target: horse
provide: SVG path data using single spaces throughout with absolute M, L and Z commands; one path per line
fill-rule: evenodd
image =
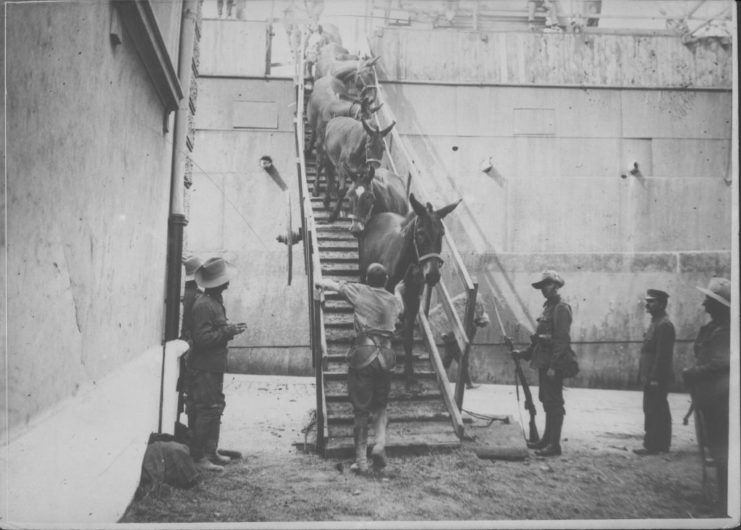
M 404 303 L 404 309 L 402 339 L 405 353 L 405 364 L 404 371 L 408 388 L 415 383 L 412 360 L 413 332 L 423 290 L 425 283 L 430 289 L 440 281 L 440 268 L 443 263 L 441 252 L 444 230 L 442 219 L 455 209 L 462 200 L 435 210 L 429 202 L 424 206 L 411 194 L 409 198 L 412 210 L 406 217 L 389 211 L 372 216 L 358 241 L 361 281 L 365 283 L 366 273 L 369 265 L 376 262 L 384 265 L 388 273 L 387 290 L 393 293 L 398 284 L 403 281 L 403 289 L 400 289 Z
M 350 201 L 351 221 L 350 232 L 358 239 L 371 217 L 379 213 L 391 212 L 406 216 L 409 211 L 409 204 L 406 198 L 404 182 L 401 177 L 384 168 L 376 169 L 371 167 L 367 176 L 356 181 L 347 192 Z
M 368 171 L 368 166 L 374 164 L 380 166 L 385 147 L 383 139 L 391 130 L 396 122 L 381 130 L 371 125 L 364 119 L 358 121 L 348 117 L 337 117 L 330 120 L 326 127 L 322 153 L 319 153 L 318 165 L 326 169 L 326 177 L 327 183 L 325 197 L 323 201 L 325 208 L 329 208 L 333 183 L 337 180 L 342 186 L 336 205 L 328 218 L 328 222 L 334 222 L 338 217 L 347 188 L 346 182 L 348 178 L 353 182 L 357 180 Z

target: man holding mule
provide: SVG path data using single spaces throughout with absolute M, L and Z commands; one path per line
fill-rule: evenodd
M 367 284 L 321 280 L 316 282 L 316 287 L 338 293 L 353 306 L 354 314 L 354 328 L 356 335 L 353 346 L 348 353 L 348 391 L 354 414 L 354 435 L 355 461 L 351 467 L 354 472 L 363 473 L 368 471 L 367 455 L 368 425 L 370 414 L 374 415 L 375 442 L 372 452 L 374 468 L 380 469 L 386 466 L 385 446 L 386 442 L 387 405 L 391 382 L 391 371 L 395 364 L 396 355 L 392 347 L 395 325 L 402 308 L 401 300 L 385 289 L 388 277 L 385 267 L 377 262 L 368 267 L 366 275 Z

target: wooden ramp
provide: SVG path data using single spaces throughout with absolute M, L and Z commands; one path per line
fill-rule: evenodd
M 387 450 L 390 454 L 429 449 L 448 449 L 459 447 L 460 443 L 425 345 L 416 331 L 413 351 L 415 372 L 419 383 L 412 393 L 406 389 L 403 375 L 404 353 L 402 344 L 394 344 L 397 355 L 397 365 L 393 373 L 388 409 Z M 349 456 L 353 451 L 353 410 L 348 398 L 346 355 L 354 339 L 352 307 L 335 293 L 326 293 L 323 311 L 327 350 L 323 371 L 327 429 L 324 455 L 330 457 Z M 320 184 L 322 195 L 311 200 L 316 229 L 322 277 L 340 281 L 359 281 L 358 252 L 357 241 L 349 231 L 350 222 L 343 212 L 337 221 L 331 224 L 326 223 L 330 212 L 322 204 L 325 183 L 323 178 Z M 309 186 L 315 186 L 316 166 L 312 156 L 305 160 Z M 374 434 L 372 424 L 369 429 L 369 448 L 372 447 Z

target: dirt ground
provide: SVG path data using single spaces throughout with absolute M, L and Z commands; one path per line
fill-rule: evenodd
M 158 494 L 132 503 L 121 522 L 176 522 L 419 521 L 530 521 L 600 519 L 664 519 L 660 527 L 671 527 L 669 519 L 709 518 L 723 516 L 709 489 L 702 490 L 701 468 L 692 425 L 681 425 L 688 403 L 687 395 L 669 395 L 673 416 L 673 447 L 669 454 L 646 457 L 635 456 L 630 449 L 641 446 L 643 417 L 640 392 L 572 389 L 566 390 L 567 414 L 564 428 L 563 457 L 545 459 L 531 456 L 524 461 L 479 460 L 474 451 L 493 430 L 516 427 L 476 420 L 467 429 L 478 438 L 453 451 L 391 457 L 389 467 L 382 473 L 360 478 L 349 471 L 349 460 L 324 459 L 296 447 L 313 406 L 314 390 L 312 379 L 229 375 L 221 447 L 241 449 L 247 458 L 227 466 L 225 473 L 209 473 L 191 490 L 165 489 Z M 481 415 L 510 414 L 519 421 L 518 407 L 512 386 L 486 385 L 466 393 L 464 409 Z

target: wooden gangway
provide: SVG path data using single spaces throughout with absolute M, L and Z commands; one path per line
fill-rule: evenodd
M 316 382 L 317 438 L 316 447 L 318 452 L 328 457 L 349 455 L 353 450 L 353 412 L 348 396 L 346 355 L 354 339 L 352 307 L 335 293 L 320 293 L 312 287 L 319 278 L 359 282 L 358 250 L 357 241 L 349 231 L 350 221 L 343 212 L 334 223 L 328 223 L 329 211 L 324 207 L 321 197 L 313 197 L 311 192 L 317 184 L 324 190 L 324 181 L 316 182 L 316 163 L 312 154 L 304 155 L 310 132 L 304 116 L 307 96 L 302 75 L 303 65 L 299 63 L 296 79 L 296 147 L 301 196 L 302 224 L 309 295 L 312 351 Z M 427 319 L 432 293 L 425 289 L 415 332 L 412 352 L 414 369 L 418 383 L 411 389 L 406 388 L 403 370 L 405 354 L 401 340 L 394 345 L 397 355 L 397 365 L 393 373 L 388 408 L 389 419 L 386 448 L 390 452 L 451 449 L 459 446 L 464 433 L 464 424 L 461 414 L 464 387 L 460 376 L 453 392 Z M 468 274 L 453 241 L 446 235 L 444 247 L 468 297 L 465 317 L 461 320 L 455 313 L 446 284 L 441 281 L 435 289 L 467 363 L 477 287 Z M 408 189 L 424 200 L 426 195 L 414 180 L 418 172 L 401 136 L 394 129 L 386 141 L 386 162 L 394 172 L 400 173 L 401 165 L 409 176 Z M 387 124 L 396 119 L 386 104 L 382 114 L 375 119 Z M 369 448 L 373 443 L 374 431 L 369 426 Z M 378 96 L 383 99 L 383 91 L 379 85 Z

